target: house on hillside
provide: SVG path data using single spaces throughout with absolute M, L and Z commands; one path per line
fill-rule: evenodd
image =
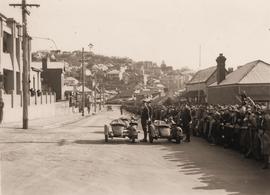
M 111 71 L 107 73 L 107 79 L 109 80 L 120 81 L 121 80 L 120 77 L 120 71 L 116 70 L 111 70 Z
M 225 68 L 225 64 L 226 58 L 222 55 L 224 54 L 220 54 L 216 61 L 217 61 L 217 66 L 213 66 L 205 69 L 199 70 L 186 85 L 186 93 L 183 94 L 184 97 L 188 99 L 188 101 L 193 102 L 200 103 L 204 103 L 208 102 L 208 96 L 207 87 L 212 84 L 223 78 L 228 73 L 226 69 Z
M 185 80 L 186 76 L 181 74 L 182 73 L 170 73 L 172 74 L 164 75 L 164 76 L 160 78 L 161 83 L 167 88 L 169 92 L 173 94 L 173 93 L 182 89 L 185 87 Z
M 72 77 L 66 77 L 64 80 L 64 85 L 69 86 L 76 86 L 80 83 L 79 82 L 76 78 Z
M 270 64 L 260 60 L 258 60 L 246 64 L 242 66 L 238 67 L 238 69 L 224 77 L 224 79 L 219 82 L 215 82 L 208 87 L 208 103 L 215 104 L 237 104 L 241 103 L 240 96 L 244 91 L 248 97 L 249 95 L 254 101 L 259 102 L 270 102 Z

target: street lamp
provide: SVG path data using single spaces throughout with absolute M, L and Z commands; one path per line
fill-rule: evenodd
M 82 48 L 82 54 L 81 58 L 82 57 L 81 61 L 82 65 L 82 116 L 84 116 L 85 100 L 85 89 L 84 91 L 85 85 L 85 71 L 84 56 L 84 48 Z M 94 45 L 90 43 L 88 46 L 90 49 L 91 51 L 91 49 L 93 46 Z
M 54 45 L 56 50 L 57 51 L 61 51 L 59 50 L 58 49 L 58 48 L 55 41 L 53 39 L 46 37 L 45 37 L 31 36 L 31 38 L 35 39 L 39 39 L 51 41 Z
M 94 87 L 94 111 L 96 114 L 96 72 L 92 71 L 92 73 L 94 77 L 92 81 L 92 87 Z M 88 44 L 89 50 L 91 53 L 91 49 L 95 46 L 91 43 Z
M 91 50 L 91 49 L 95 46 L 91 43 L 89 43 L 88 45 L 90 52 Z

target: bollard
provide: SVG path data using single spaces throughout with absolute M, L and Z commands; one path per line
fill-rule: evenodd
M 22 107 L 23 103 L 22 95 L 22 91 L 20 91 L 20 107 Z
M 48 93 L 46 91 L 46 105 L 48 102 Z
M 42 96 L 43 98 L 43 93 L 41 91 L 40 99 L 40 103 L 42 106 L 43 100 Z
M 11 97 L 11 107 L 14 108 L 14 94 L 12 90 Z
M 52 92 L 50 92 L 50 105 L 51 103 L 51 96 Z
M 37 93 L 35 93 L 35 105 L 37 105 Z

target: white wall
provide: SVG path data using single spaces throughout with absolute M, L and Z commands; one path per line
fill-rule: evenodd
M 72 108 L 70 108 L 67 101 L 63 102 L 59 102 L 50 104 L 37 105 L 33 105 L 28 107 L 29 114 L 28 118 L 31 120 L 32 119 L 45 118 L 62 115 L 71 114 L 72 112 Z M 4 107 L 3 123 L 16 122 L 22 122 L 22 111 L 23 113 L 22 107 L 10 108 Z

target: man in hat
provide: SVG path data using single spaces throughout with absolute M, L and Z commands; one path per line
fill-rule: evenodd
M 149 120 L 152 120 L 153 118 L 153 113 L 154 115 L 153 110 L 153 108 L 151 104 L 152 103 L 152 99 L 151 101 L 150 97 L 146 103 L 147 103 L 147 106 L 149 110 Z
M 190 126 L 191 116 L 190 109 L 188 105 L 184 105 L 186 106 L 184 107 L 182 112 L 181 113 L 181 119 L 184 131 L 186 133 L 186 137 L 185 142 L 190 142 L 190 129 L 189 124 Z
M 141 112 L 141 123 L 144 134 L 144 136 L 143 140 L 140 141 L 145 142 L 147 142 L 147 130 L 148 124 L 150 120 L 151 116 L 151 115 L 150 111 L 151 112 L 148 106 L 148 104 L 147 106 L 149 100 L 148 99 L 144 99 L 143 102 L 143 106 Z

